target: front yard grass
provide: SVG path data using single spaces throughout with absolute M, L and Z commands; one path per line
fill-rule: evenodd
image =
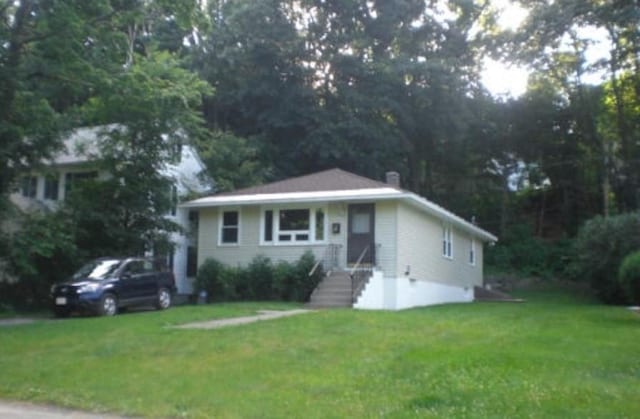
M 165 312 L 138 312 L 110 318 L 75 318 L 59 321 L 40 320 L 34 324 L 0 328 L 0 399 L 22 400 L 145 417 L 376 417 L 636 417 L 640 409 L 640 316 L 620 307 L 607 307 L 556 294 L 537 293 L 524 304 L 484 303 L 449 305 L 396 312 L 329 310 L 216 330 L 179 330 L 169 326 L 194 321 L 251 314 L 260 309 L 286 309 L 298 306 L 273 303 L 228 304 L 177 307 Z

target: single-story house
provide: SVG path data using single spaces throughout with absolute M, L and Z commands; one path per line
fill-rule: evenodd
M 359 272 L 366 271 L 365 280 L 345 288 L 347 306 L 365 309 L 398 309 L 451 302 L 468 302 L 474 299 L 474 287 L 483 285 L 483 244 L 498 241 L 492 234 L 416 194 L 400 188 L 399 174 L 388 172 L 386 182 L 377 181 L 338 169 L 334 169 L 308 175 L 202 198 L 184 203 L 183 207 L 199 212 L 198 253 L 197 258 L 199 266 L 209 257 L 230 265 L 246 265 L 257 255 L 263 255 L 275 260 L 295 261 L 306 251 L 311 250 L 329 274 L 310 299 L 322 306 L 322 292 L 335 293 L 341 287 L 330 287 L 346 277 L 357 278 Z

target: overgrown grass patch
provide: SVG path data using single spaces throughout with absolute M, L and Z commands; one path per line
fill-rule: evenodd
M 180 307 L 164 312 L 138 312 L 110 318 L 75 318 L 0 329 L 0 398 L 26 400 L 147 417 L 414 417 L 583 417 L 634 417 L 640 409 L 640 360 L 636 353 L 640 342 L 640 316 L 619 307 L 608 307 L 575 300 L 565 295 L 537 292 L 522 304 L 482 303 L 438 306 L 397 312 L 329 310 L 236 327 L 213 330 L 182 330 L 169 327 L 186 322 L 251 314 L 260 309 L 285 309 L 299 306 L 274 303 L 246 303 Z

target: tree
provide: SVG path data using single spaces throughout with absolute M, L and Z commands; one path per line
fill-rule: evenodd
M 515 37 L 514 46 L 520 51 L 517 55 L 523 60 L 532 63 L 538 69 L 553 73 L 565 63 L 568 54 L 574 63 L 573 71 L 564 73 L 563 77 L 580 111 L 576 119 L 582 123 L 585 135 L 591 143 L 598 143 L 599 155 L 603 157 L 601 172 L 603 212 L 609 213 L 609 196 L 612 191 L 617 206 L 622 212 L 638 209 L 639 168 L 638 164 L 637 129 L 640 118 L 637 111 L 640 87 L 640 60 L 638 56 L 640 41 L 639 21 L 636 2 L 563 0 L 555 1 L 522 2 L 523 6 L 531 6 L 530 18 L 523 31 Z M 585 74 L 602 71 L 608 79 L 606 105 L 611 115 L 609 128 L 603 130 L 597 107 L 585 92 L 587 88 L 583 80 Z M 609 56 L 596 62 L 587 62 L 584 51 L 596 41 L 590 33 L 605 33 L 610 48 Z
M 93 156 L 99 168 L 110 177 L 102 182 L 89 182 L 75 189 L 61 210 L 62 218 L 74 222 L 62 224 L 65 234 L 78 248 L 74 265 L 89 257 L 108 254 L 138 254 L 146 250 L 161 251 L 171 247 L 167 235 L 177 227 L 166 218 L 169 209 L 175 202 L 165 170 L 166 164 L 174 159 L 184 141 L 196 141 L 205 134 L 201 116 L 202 97 L 213 93 L 212 88 L 184 66 L 180 59 L 181 46 L 198 22 L 200 6 L 196 0 L 187 0 L 176 3 L 162 0 L 125 2 L 104 0 L 84 1 L 21 0 L 14 2 L 3 2 L 0 11 L 3 19 L 0 31 L 0 135 L 3 145 L 0 152 L 0 194 L 6 195 L 19 174 L 29 170 L 37 170 L 43 159 L 58 149 L 66 129 L 85 125 L 100 126 L 99 153 Z M 18 255 L 8 254 L 11 264 Z M 16 234 L 13 239 L 17 245 L 20 238 Z

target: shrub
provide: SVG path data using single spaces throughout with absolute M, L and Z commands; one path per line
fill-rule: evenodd
M 625 294 L 630 301 L 635 304 L 640 304 L 640 251 L 636 251 L 626 256 L 621 263 L 618 275 L 618 281 Z
M 312 292 L 322 279 L 323 273 L 320 265 L 313 275 L 309 276 L 309 273 L 316 263 L 316 259 L 312 252 L 306 251 L 301 257 L 295 265 L 293 281 L 291 290 L 292 294 L 292 300 L 297 301 L 307 301 L 309 298 Z
M 635 212 L 606 218 L 599 216 L 587 221 L 579 231 L 575 242 L 573 264 L 571 270 L 575 279 L 588 282 L 601 300 L 607 303 L 626 303 L 628 300 L 618 279 L 617 274 L 623 258 L 632 252 L 640 248 L 640 213 Z
M 562 240 L 548 241 L 535 236 L 531 227 L 526 224 L 513 225 L 496 245 L 487 248 L 485 255 L 485 262 L 488 271 L 510 273 L 527 276 L 550 277 L 555 277 L 563 274 L 566 266 L 566 262 L 571 252 L 571 242 L 567 239 Z
M 321 270 L 317 269 L 313 275 L 309 276 L 310 271 L 316 263 L 315 258 L 311 252 L 306 252 L 295 264 L 280 262 L 275 265 L 266 256 L 256 256 L 247 267 L 229 267 L 214 259 L 207 259 L 199 269 L 196 280 L 196 291 L 206 290 L 211 301 L 258 300 L 271 300 L 278 299 L 288 301 L 306 301 L 323 276 Z
M 273 289 L 278 298 L 285 301 L 290 301 L 295 300 L 294 296 L 295 290 L 293 289 L 295 281 L 295 271 L 294 266 L 289 263 L 280 260 L 273 268 Z
M 203 290 L 207 292 L 209 300 L 220 300 L 224 299 L 225 287 L 222 276 L 223 272 L 226 268 L 222 263 L 212 258 L 207 258 L 199 268 L 196 275 L 195 288 L 198 293 Z
M 261 255 L 257 255 L 247 267 L 245 277 L 247 293 L 244 299 L 263 300 L 270 300 L 276 298 L 273 287 L 273 277 L 274 269 L 270 259 Z

